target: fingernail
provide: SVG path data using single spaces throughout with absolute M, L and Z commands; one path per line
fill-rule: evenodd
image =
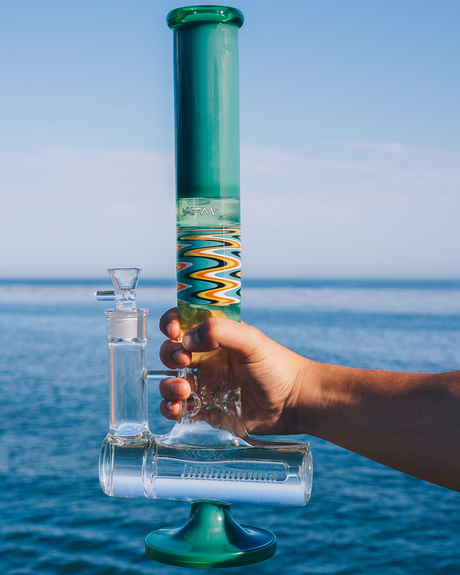
M 174 395 L 180 396 L 181 394 L 182 384 L 180 383 L 174 383 L 176 384 L 172 384 L 170 389 Z
M 172 403 L 171 401 L 167 403 L 166 406 L 167 410 L 170 411 L 172 410 Z
M 184 364 L 184 358 L 183 354 L 181 350 L 177 350 L 175 353 L 174 351 L 173 358 L 176 363 Z
M 183 339 L 182 342 L 183 347 L 190 351 L 192 351 L 198 348 L 200 344 L 200 341 L 199 336 L 197 331 L 195 331 L 186 334 Z
M 172 331 L 174 327 L 174 323 L 173 322 L 169 322 L 166 326 L 166 331 L 169 337 L 172 338 Z

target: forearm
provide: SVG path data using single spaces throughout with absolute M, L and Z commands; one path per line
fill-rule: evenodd
M 431 482 L 460 491 L 460 371 L 437 374 L 416 374 L 356 369 L 311 362 L 307 363 L 298 400 L 297 418 L 299 433 L 307 433 L 324 439 L 390 467 Z

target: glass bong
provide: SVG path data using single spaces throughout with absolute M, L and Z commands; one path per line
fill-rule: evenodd
M 101 448 L 99 476 L 103 491 L 109 496 L 183 500 L 191 502 L 190 516 L 185 526 L 161 529 L 147 536 L 145 543 L 147 555 L 159 562 L 188 567 L 226 567 L 249 564 L 268 559 L 276 552 L 276 537 L 268 530 L 236 524 L 230 511 L 230 503 L 243 503 L 302 506 L 309 502 L 312 482 L 312 459 L 308 443 L 266 440 L 249 436 L 243 424 L 244 400 L 238 382 L 237 368 L 225 350 L 193 355 L 193 368 L 174 371 L 154 371 L 146 369 L 147 322 L 148 310 L 136 307 L 136 292 L 140 271 L 137 267 L 108 270 L 115 290 L 95 292 L 98 301 L 116 301 L 116 309 L 106 310 L 109 358 L 109 432 Z M 167 21 L 175 36 L 175 94 L 177 217 L 177 270 L 178 306 L 183 334 L 210 316 L 227 317 L 239 322 L 241 290 L 240 257 L 238 61 L 237 33 L 244 16 L 236 9 L 217 6 L 199 6 L 174 10 L 168 14 Z M 165 435 L 154 435 L 148 430 L 147 387 L 149 380 L 161 380 L 172 376 L 187 379 L 193 391 L 189 399 L 182 403 L 182 413 L 171 432 Z

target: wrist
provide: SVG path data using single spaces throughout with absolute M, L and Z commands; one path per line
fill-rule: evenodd
M 288 430 L 288 434 L 303 434 L 316 435 L 315 430 L 317 426 L 316 422 L 320 419 L 320 412 L 324 410 L 324 401 L 322 387 L 321 364 L 301 356 L 296 356 L 296 358 L 292 388 L 287 412 Z
M 292 415 L 290 427 L 292 434 L 307 434 L 326 439 L 339 429 L 343 429 L 344 422 L 341 405 L 346 402 L 346 391 L 341 388 L 341 379 L 338 366 L 316 362 L 307 358 L 301 358 L 294 386 Z

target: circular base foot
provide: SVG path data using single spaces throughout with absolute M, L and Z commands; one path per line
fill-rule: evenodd
M 179 566 L 201 568 L 240 566 L 259 562 L 272 557 L 276 551 L 276 537 L 269 531 L 252 527 L 242 526 L 235 522 L 230 511 L 230 504 L 216 501 L 199 500 L 191 503 L 192 507 L 188 522 L 182 527 L 160 529 L 148 535 L 145 541 L 146 553 L 150 558 L 162 563 Z

